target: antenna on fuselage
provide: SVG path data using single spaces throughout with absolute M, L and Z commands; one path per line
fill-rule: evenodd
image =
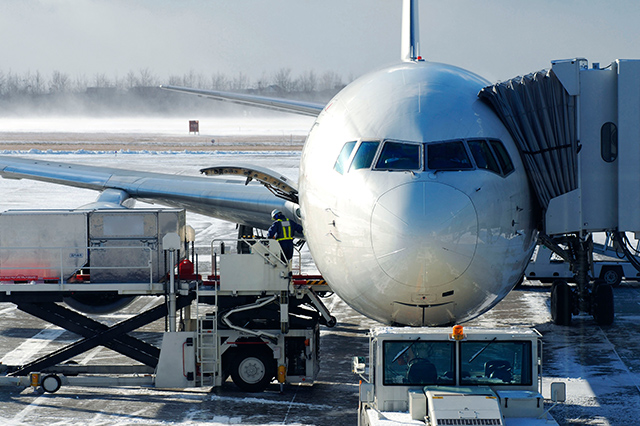
M 418 0 L 403 0 L 402 32 L 401 43 L 401 59 L 406 62 L 419 61 L 423 60 L 419 53 L 419 23 Z

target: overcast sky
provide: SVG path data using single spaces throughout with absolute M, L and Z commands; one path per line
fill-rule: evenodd
M 291 68 L 294 75 L 312 69 L 319 73 L 330 70 L 347 77 L 356 76 L 399 60 L 401 0 L 40 0 L 0 0 L 0 71 L 18 73 L 39 71 L 48 76 L 54 69 L 74 76 L 84 75 L 90 78 L 97 73 L 123 77 L 131 70 L 149 69 L 162 80 L 172 74 L 181 75 L 191 70 L 208 75 L 221 72 L 232 76 L 242 71 L 253 80 L 284 67 Z M 421 53 L 428 60 L 449 63 L 469 69 L 492 81 L 502 80 L 548 67 L 551 59 L 579 57 L 606 64 L 617 58 L 640 58 L 640 0 L 537 0 L 421 0 Z

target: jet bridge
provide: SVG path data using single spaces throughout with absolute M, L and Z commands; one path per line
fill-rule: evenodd
M 516 78 L 484 88 L 479 95 L 493 106 L 507 127 L 518 146 L 539 204 L 543 219 L 540 241 L 570 263 L 577 282 L 577 288 L 569 287 L 566 282 L 555 282 L 552 291 L 552 315 L 556 324 L 569 324 L 572 315 L 582 311 L 591 313 L 599 324 L 610 324 L 613 320 L 613 298 L 610 286 L 600 282 L 590 283 L 590 278 L 594 276 L 592 259 L 593 247 L 591 234 L 595 232 L 614 232 L 617 248 L 624 252 L 628 260 L 640 270 L 624 232 L 640 233 L 640 198 L 638 190 L 640 179 L 640 60 L 617 60 L 604 68 L 594 62 L 590 68 L 585 58 L 553 61 L 551 69 Z

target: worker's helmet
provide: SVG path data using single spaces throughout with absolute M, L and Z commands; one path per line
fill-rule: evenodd
M 271 216 L 272 220 L 275 220 L 279 218 L 282 214 L 281 210 L 275 209 L 271 212 Z

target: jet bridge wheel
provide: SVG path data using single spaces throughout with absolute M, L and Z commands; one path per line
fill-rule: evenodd
M 618 266 L 608 267 L 603 268 L 602 273 L 601 271 L 600 277 L 605 283 L 614 287 L 619 286 L 622 280 L 623 276 L 622 272 L 622 268 Z
M 597 280 L 594 284 L 595 288 L 593 293 L 592 312 L 594 318 L 598 325 L 611 325 L 614 320 L 614 303 L 612 286 L 607 284 L 602 280 Z
M 557 325 L 570 325 L 572 316 L 573 306 L 573 297 L 571 289 L 566 281 L 558 280 L 552 284 L 551 295 L 551 315 L 553 322 Z
M 244 349 L 237 352 L 231 372 L 231 376 L 234 383 L 242 390 L 248 392 L 260 392 L 264 391 L 275 376 L 276 370 L 275 362 L 273 358 L 273 354 L 266 350 L 254 350 Z

